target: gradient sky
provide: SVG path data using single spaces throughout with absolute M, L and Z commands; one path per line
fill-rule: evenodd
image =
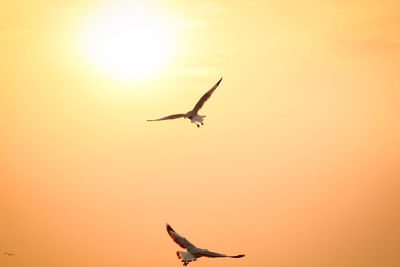
M 231 1 L 136 1 L 138 5 L 152 5 L 174 25 L 176 54 L 160 72 L 140 81 L 120 82 L 103 73 L 86 59 L 78 47 L 85 19 L 97 9 L 113 1 L 75 0 L 66 2 L 49 0 L 2 0 L 0 6 L 0 252 L 12 251 L 16 257 L 0 256 L 0 266 L 48 267 L 135 266 L 181 266 L 174 252 L 180 249 L 165 232 L 166 222 L 198 246 L 229 254 L 245 253 L 244 259 L 201 259 L 192 266 L 303 266 L 328 267 L 361 266 L 400 266 L 400 74 L 400 1 L 320 1 Z M 146 120 L 191 109 L 199 97 L 222 76 L 223 82 L 200 112 L 207 115 L 205 126 L 199 129 L 185 120 L 151 123 Z

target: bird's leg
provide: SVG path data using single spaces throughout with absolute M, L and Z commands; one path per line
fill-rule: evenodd
M 201 121 L 201 125 L 204 125 L 203 121 L 202 123 Z
M 196 123 L 196 125 L 199 129 L 200 125 Z

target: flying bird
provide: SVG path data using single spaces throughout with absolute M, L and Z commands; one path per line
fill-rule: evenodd
M 5 252 L 2 254 L 10 256 L 15 256 L 15 254 L 10 252 Z
M 199 115 L 198 112 L 203 106 L 205 102 L 209 99 L 222 80 L 222 77 L 212 88 L 201 97 L 192 110 L 184 114 L 183 113 L 170 115 L 162 118 L 151 120 L 146 120 L 149 121 L 158 121 L 175 119 L 180 118 L 187 118 L 191 120 L 191 123 L 195 123 L 199 128 L 201 123 L 201 125 L 203 125 L 203 121 L 206 116 L 202 115 Z
M 179 251 L 176 252 L 178 259 L 180 259 L 182 263 L 183 261 L 183 266 L 187 266 L 190 262 L 195 261 L 199 258 L 204 256 L 205 257 L 209 257 L 214 258 L 219 257 L 240 258 L 246 256 L 242 254 L 241 255 L 231 256 L 214 252 L 208 251 L 210 250 L 198 248 L 187 240 L 187 239 L 175 232 L 169 224 L 166 224 L 166 228 L 168 233 L 173 240 L 174 241 L 181 247 L 187 250 L 187 252 Z

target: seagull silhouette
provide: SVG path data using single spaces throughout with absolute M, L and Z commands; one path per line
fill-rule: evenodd
M 203 121 L 205 116 L 199 115 L 198 112 L 203 106 L 205 102 L 209 99 L 222 80 L 222 77 L 212 88 L 201 97 L 192 110 L 184 114 L 176 114 L 170 115 L 159 119 L 149 120 L 146 121 L 158 121 L 175 119 L 180 118 L 187 118 L 191 120 L 191 123 L 195 123 L 199 128 L 201 123 L 201 125 L 203 125 Z
M 181 247 L 186 249 L 187 251 L 188 252 L 177 251 L 177 257 L 183 262 L 183 266 L 187 266 L 191 261 L 196 261 L 198 257 L 199 258 L 204 256 L 205 257 L 209 257 L 214 258 L 219 257 L 240 258 L 246 256 L 242 254 L 241 255 L 231 256 L 214 252 L 208 251 L 210 250 L 198 248 L 188 241 L 187 239 L 175 232 L 169 224 L 166 224 L 166 228 L 168 233 L 173 240 L 174 241 Z

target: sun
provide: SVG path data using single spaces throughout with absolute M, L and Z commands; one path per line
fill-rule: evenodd
M 102 8 L 98 10 L 91 15 L 86 17 L 86 24 L 83 31 L 81 39 L 81 47 L 86 58 L 105 73 L 119 80 L 128 81 L 136 80 L 146 78 L 159 72 L 166 66 L 174 54 L 173 35 L 167 19 L 153 6 L 149 6 L 141 5 L 130 2 L 119 2 Z

